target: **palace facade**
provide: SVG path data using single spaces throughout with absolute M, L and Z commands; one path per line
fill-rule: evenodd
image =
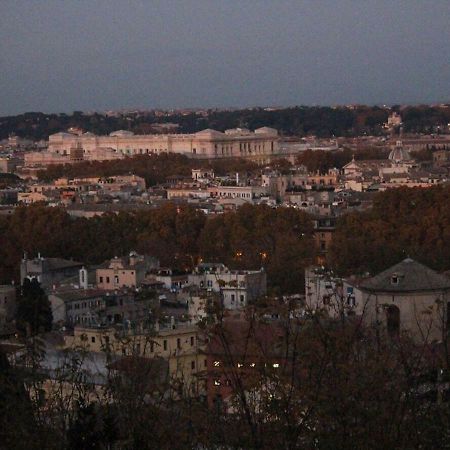
M 131 132 L 122 130 L 114 132 L 106 136 L 98 136 L 91 133 L 85 133 L 80 135 L 62 132 L 49 136 L 49 152 L 61 155 L 70 155 L 72 149 L 81 147 L 86 154 L 100 148 L 108 148 L 126 156 L 131 156 L 143 154 L 179 153 L 198 158 L 245 157 L 257 159 L 264 155 L 272 155 L 278 153 L 278 131 L 267 127 L 262 127 L 252 132 L 246 129 L 237 128 L 228 130 L 224 132 L 208 129 L 192 134 L 162 134 L 136 135 Z

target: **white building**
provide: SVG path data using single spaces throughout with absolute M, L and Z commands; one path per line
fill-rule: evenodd
M 266 295 L 267 287 L 267 281 L 264 269 L 256 270 L 235 271 L 229 269 L 223 264 L 204 263 L 197 266 L 193 273 L 188 275 L 188 285 L 195 286 L 214 292 L 221 293 L 223 305 L 226 309 L 237 309 L 245 307 L 250 302 Z
M 69 155 L 71 149 L 80 145 L 86 154 L 98 148 L 109 148 L 119 154 L 130 156 L 144 154 L 175 153 L 185 154 L 192 157 L 205 158 L 244 157 L 258 160 L 278 153 L 278 130 L 266 127 L 262 127 L 252 132 L 242 129 L 227 130 L 223 133 L 212 129 L 208 129 L 192 134 L 165 134 L 135 135 L 131 132 L 122 130 L 114 132 L 107 136 L 97 136 L 91 133 L 85 133 L 81 135 L 63 132 L 49 136 L 49 152 L 61 155 Z

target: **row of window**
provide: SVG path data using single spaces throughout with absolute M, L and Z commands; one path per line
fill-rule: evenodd
M 237 368 L 244 368 L 246 367 L 251 368 L 255 368 L 257 365 L 258 364 L 254 362 L 245 364 L 239 362 L 235 364 Z M 213 367 L 221 367 L 222 365 L 229 366 L 228 364 L 224 364 L 219 360 L 215 360 L 213 363 Z M 281 364 L 277 363 L 273 363 L 270 365 L 274 368 L 279 368 Z M 266 364 L 263 365 L 266 366 Z
M 240 296 L 239 294 L 239 299 L 241 303 L 244 303 L 245 301 L 245 297 L 242 293 Z M 232 294 L 230 295 L 231 303 L 234 303 L 236 298 L 235 294 Z
M 67 311 L 69 311 L 73 309 L 76 310 L 88 308 L 97 307 L 101 306 L 102 302 L 101 300 L 93 300 L 89 301 L 85 301 L 80 303 L 68 304 L 67 307 Z
M 221 197 L 236 198 L 251 198 L 252 196 L 252 194 L 251 193 L 247 193 L 231 192 L 233 193 L 227 192 L 220 192 L 219 190 L 218 195 Z

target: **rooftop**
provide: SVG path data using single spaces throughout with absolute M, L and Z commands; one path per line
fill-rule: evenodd
M 450 278 L 440 274 L 420 263 L 410 258 L 407 258 L 399 263 L 389 268 L 375 276 L 361 283 L 361 288 L 366 291 L 393 292 L 416 292 L 446 290 L 450 290 Z

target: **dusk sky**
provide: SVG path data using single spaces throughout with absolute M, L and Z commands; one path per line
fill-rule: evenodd
M 147 1 L 105 0 L 36 1 L 0 0 L 0 115 L 29 111 L 62 112 L 134 108 L 216 107 L 314 104 L 326 105 L 356 103 L 374 104 L 450 102 L 450 0 L 366 1 L 362 0 L 298 1 L 209 0 Z

